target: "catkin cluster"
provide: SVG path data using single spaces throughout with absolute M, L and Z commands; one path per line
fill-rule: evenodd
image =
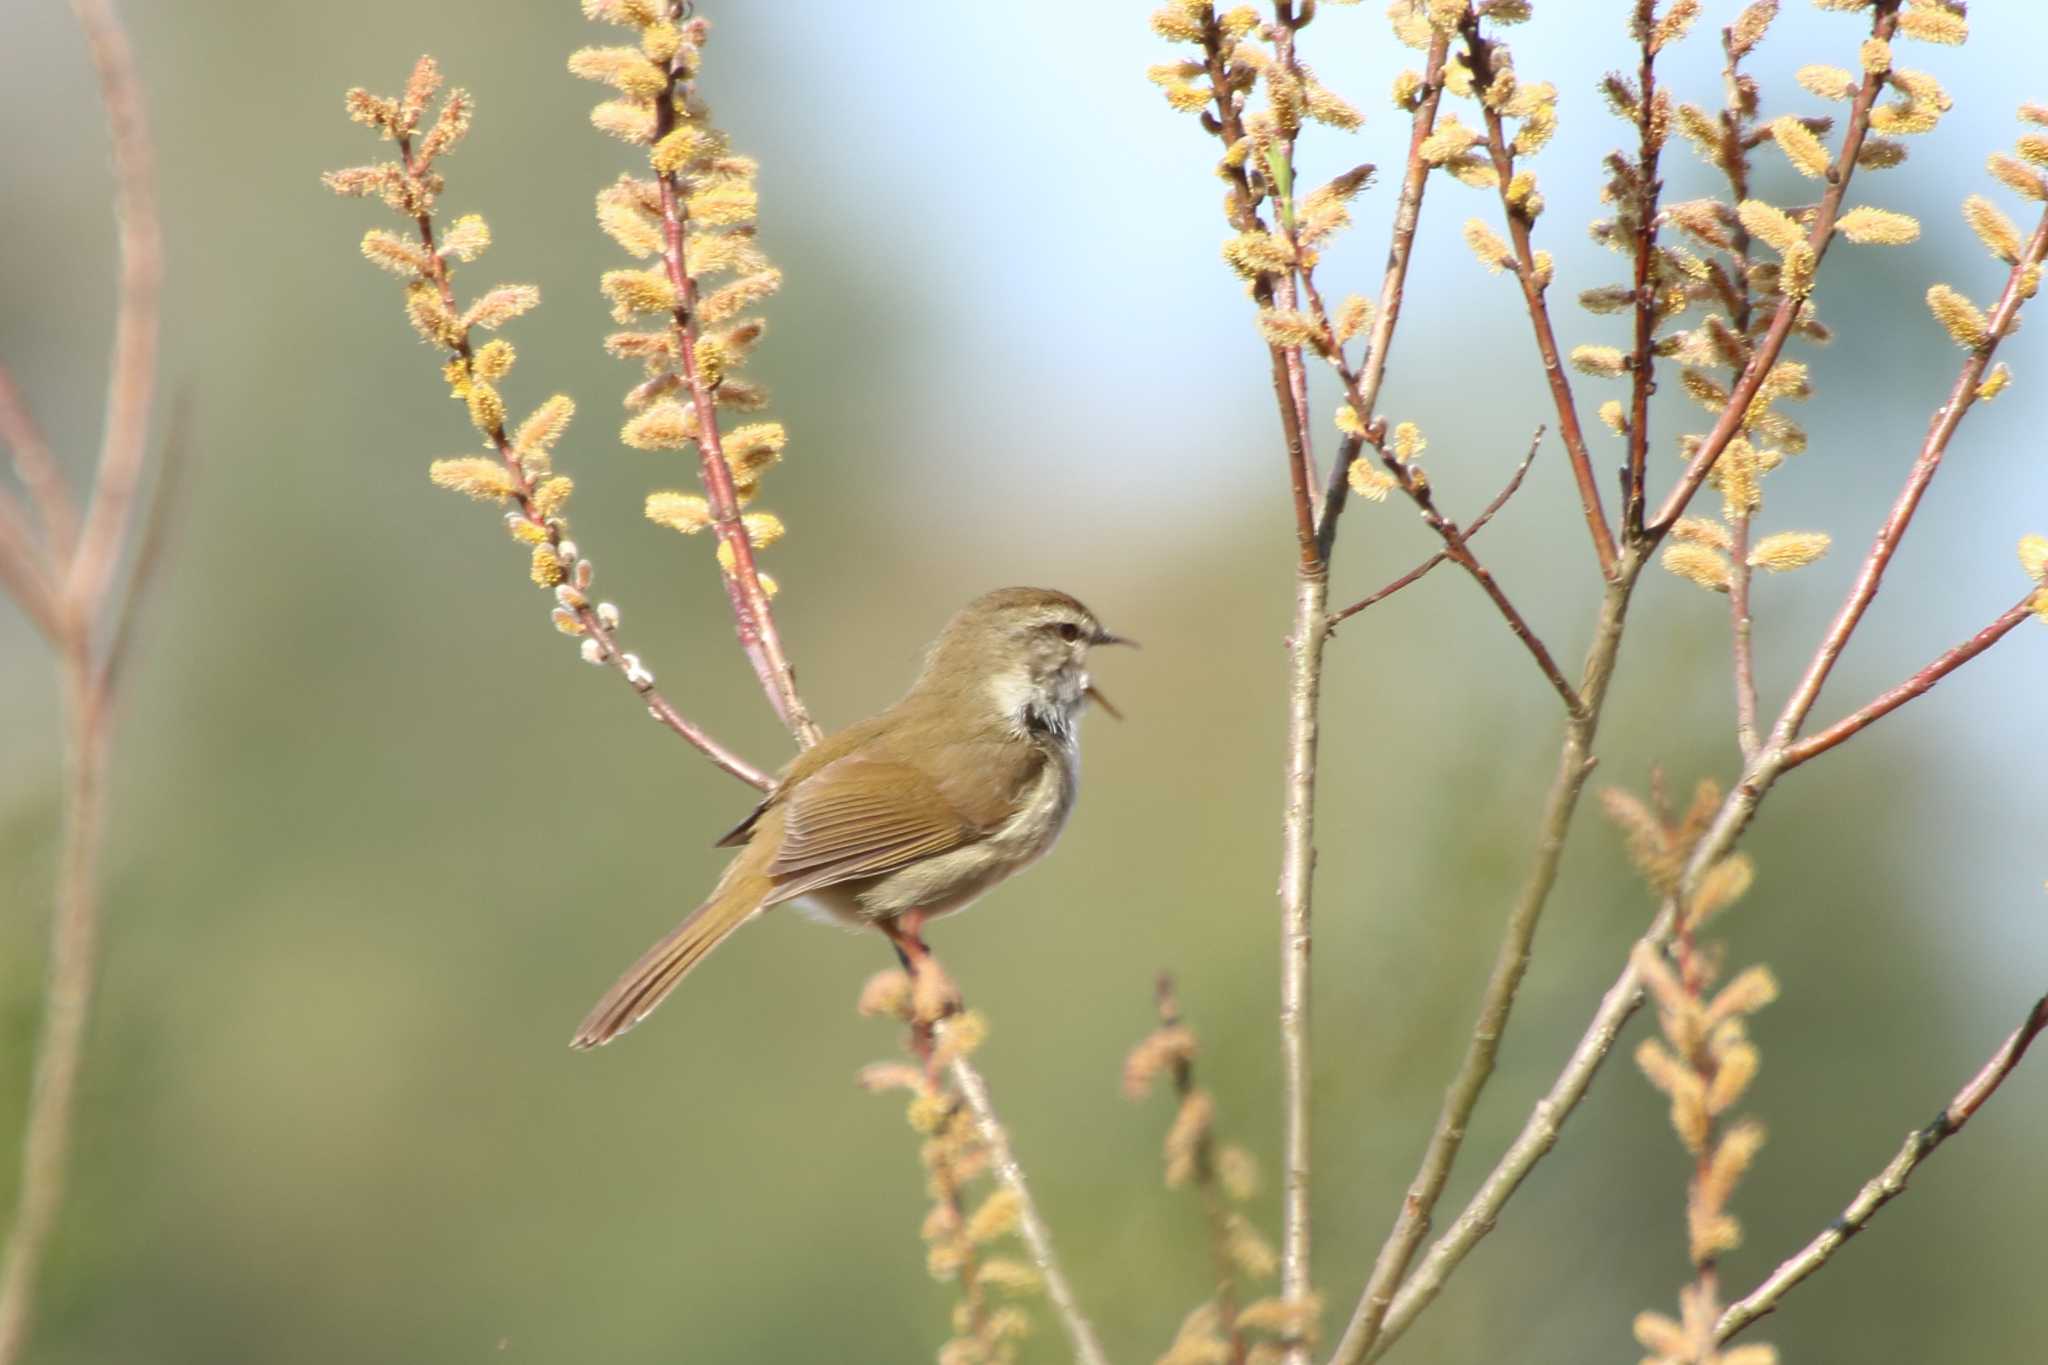
M 1257 1162 L 1247 1150 L 1216 1137 L 1216 1106 L 1212 1095 L 1195 1081 L 1196 1035 L 1181 1019 L 1170 985 L 1162 981 L 1159 993 L 1160 1024 L 1127 1055 L 1123 1076 L 1125 1094 L 1134 1101 L 1144 1098 L 1162 1077 L 1167 1078 L 1178 1104 L 1163 1145 L 1165 1182 L 1169 1188 L 1191 1188 L 1199 1195 L 1205 1216 L 1215 1277 L 1215 1292 L 1186 1316 L 1158 1365 L 1218 1365 L 1222 1362 L 1274 1365 L 1284 1358 L 1288 1344 L 1312 1341 L 1321 1304 L 1313 1295 L 1298 1300 L 1256 1293 L 1258 1285 L 1273 1278 L 1279 1263 L 1274 1250 L 1248 1219 L 1243 1208 L 1258 1192 Z
M 728 579 L 756 576 L 765 595 L 774 595 L 775 580 L 752 570 L 753 552 L 782 538 L 785 526 L 773 513 L 749 509 L 765 472 L 781 459 L 788 439 L 781 424 L 759 420 L 720 430 L 720 412 L 754 413 L 766 404 L 766 393 L 739 373 L 766 326 L 747 311 L 778 289 L 782 278 L 756 241 L 756 162 L 733 152 L 693 87 L 709 26 L 701 19 L 683 19 L 684 6 L 645 0 L 583 0 L 585 17 L 632 31 L 634 45 L 584 47 L 569 58 L 570 72 L 609 87 L 614 95 L 592 109 L 592 123 L 600 130 L 645 150 L 645 173 L 624 175 L 596 196 L 599 227 L 626 253 L 648 264 L 606 271 L 600 284 L 618 322 L 633 328 L 613 333 L 605 342 L 612 355 L 641 363 L 645 378 L 628 393 L 621 441 L 636 450 L 696 450 L 701 491 L 661 490 L 647 495 L 647 517 L 684 534 L 715 531 L 718 562 Z
M 860 1075 L 861 1086 L 875 1092 L 902 1090 L 910 1095 L 906 1121 L 921 1140 L 919 1150 L 930 1205 L 921 1229 L 931 1276 L 954 1284 L 960 1293 L 951 1313 L 952 1336 L 938 1352 L 939 1365 L 1010 1365 L 1034 1323 L 1017 1300 L 1038 1294 L 1043 1287 L 1036 1268 L 1016 1254 L 1022 1203 L 1010 1188 L 990 1188 L 990 1155 L 961 1096 L 938 1078 L 955 1059 L 970 1055 L 987 1036 L 986 1021 L 974 1011 L 947 1014 L 944 1005 L 934 1001 L 928 985 L 921 991 L 908 972 L 891 969 L 869 978 L 857 1004 L 861 1014 L 907 1022 L 928 1054 L 922 1064 L 888 1062 L 869 1065 Z
M 1775 1348 L 1752 1344 L 1717 1353 L 1712 1332 L 1721 1309 L 1715 1261 L 1740 1243 L 1742 1229 L 1728 1207 L 1734 1190 L 1764 1142 L 1764 1127 L 1752 1118 L 1729 1119 L 1759 1070 L 1760 1056 L 1748 1033 L 1747 1018 L 1777 999 L 1778 985 L 1768 968 L 1756 965 L 1737 973 L 1716 992 L 1721 953 L 1699 944 L 1698 931 L 1715 915 L 1742 897 L 1754 877 L 1746 855 L 1734 854 L 1709 869 L 1690 896 L 1678 902 L 1682 871 L 1721 805 L 1722 792 L 1713 781 L 1701 781 L 1683 814 L 1670 811 L 1658 783 L 1647 802 L 1619 789 L 1602 793 L 1607 814 L 1624 831 L 1633 860 L 1654 894 L 1677 905 L 1676 946 L 1672 957 L 1640 942 L 1632 960 L 1658 1013 L 1660 1037 L 1643 1040 L 1635 1055 L 1643 1074 L 1669 1099 L 1671 1127 L 1694 1164 L 1686 1200 L 1687 1243 L 1696 1278 L 1681 1290 L 1678 1318 L 1646 1311 L 1635 1319 L 1635 1334 L 1655 1365 L 1775 1365 Z

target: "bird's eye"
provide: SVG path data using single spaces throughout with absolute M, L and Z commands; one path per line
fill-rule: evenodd
M 1071 622 L 1061 622 L 1057 627 L 1057 632 L 1063 640 L 1070 642 L 1077 640 L 1081 634 L 1079 626 Z

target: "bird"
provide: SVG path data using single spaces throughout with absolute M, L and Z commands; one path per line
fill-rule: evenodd
M 852 926 L 880 929 L 912 975 L 936 970 L 922 936 L 926 922 L 964 907 L 1050 850 L 1066 822 L 1078 795 L 1080 716 L 1090 701 L 1120 715 L 1093 685 L 1087 664 L 1093 647 L 1136 643 L 1109 632 L 1077 598 L 1051 589 L 1011 586 L 976 597 L 950 619 L 928 651 L 921 671 L 907 693 L 889 709 L 823 739 L 792 760 L 757 807 L 715 845 L 738 848 L 707 899 L 636 961 L 588 1013 L 571 1042 L 579 1051 L 608 1043 L 644 1020 L 709 953 L 744 924 L 771 907 L 801 899 Z

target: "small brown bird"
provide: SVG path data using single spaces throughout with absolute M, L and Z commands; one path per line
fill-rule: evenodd
M 965 905 L 1051 848 L 1078 792 L 1078 716 L 1090 697 L 1117 714 L 1091 685 L 1086 658 L 1095 645 L 1134 643 L 1106 632 L 1083 604 L 1056 590 L 1016 587 L 991 592 L 970 603 L 946 625 L 911 690 L 887 711 L 828 737 L 793 760 L 766 799 L 718 845 L 742 845 L 707 900 L 627 971 L 582 1022 L 572 1046 L 585 1049 L 607 1043 L 645 1018 L 698 962 L 743 923 L 770 906 L 804 897 L 843 921 L 880 928 L 913 971 L 925 967 L 924 923 Z

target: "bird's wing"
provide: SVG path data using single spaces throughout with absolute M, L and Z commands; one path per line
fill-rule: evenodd
M 913 766 L 878 759 L 850 756 L 834 761 L 796 785 L 785 798 L 786 814 L 780 848 L 766 871 L 779 882 L 773 898 L 781 901 L 839 882 L 883 874 L 962 845 L 978 832 L 936 785 Z

